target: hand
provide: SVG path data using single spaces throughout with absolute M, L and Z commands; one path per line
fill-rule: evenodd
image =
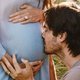
M 42 61 L 36 61 L 32 62 L 29 62 L 31 66 L 33 71 L 33 75 L 35 76 L 36 74 L 40 69 L 43 63 Z
M 44 19 L 43 15 L 43 11 L 39 9 L 33 7 L 29 5 L 22 5 L 20 9 L 21 10 L 17 12 L 12 14 L 11 16 L 10 14 L 10 18 L 9 21 L 11 21 L 15 23 L 19 22 L 23 24 L 31 22 L 36 22 L 43 21 L 43 17 Z
M 31 66 L 33 71 L 33 75 L 35 76 L 36 74 L 40 69 L 43 63 L 42 61 L 36 61 L 32 62 L 29 62 Z M 5 57 L 12 66 L 13 66 L 13 60 L 11 56 L 7 53 L 2 57 L 2 60 L 0 61 L 5 62 L 4 58 L 5 60 Z M 19 65 L 21 68 L 25 68 L 25 67 L 24 63 L 20 63 Z
M 42 64 L 42 62 L 40 61 L 31 62 L 30 63 L 28 61 L 25 60 L 22 61 L 26 65 L 24 68 L 21 68 L 20 65 L 18 63 L 15 56 L 13 56 L 13 66 L 9 63 L 8 59 L 5 57 L 2 58 L 2 61 L 1 64 L 6 73 L 9 74 L 13 78 L 17 80 L 21 80 L 21 79 L 24 80 L 29 77 L 27 77 L 30 73 L 29 73 L 30 71 L 29 70 L 30 68 L 29 67 L 33 67 L 31 69 L 33 68 L 33 71 L 38 72 L 39 69 L 39 70 Z M 26 74 L 27 76 L 25 77 Z M 37 70 L 37 71 L 34 70 Z M 24 70 L 24 73 L 23 73 Z M 31 78 L 31 76 L 30 77 Z M 8 56 L 8 55 L 7 55 Z M 28 69 L 28 70 L 27 69 Z M 26 70 L 27 70 L 27 71 Z M 20 79 L 19 78 L 20 78 Z
M 21 61 L 25 64 L 25 68 L 21 68 L 18 63 L 16 59 L 16 57 L 17 56 L 13 55 L 13 66 L 11 65 L 7 59 L 7 58 L 4 57 L 3 60 L 4 58 L 4 62 L 1 63 L 1 64 L 3 68 L 13 79 L 18 80 L 26 80 L 33 77 L 33 72 L 31 66 L 27 60 L 23 60 Z

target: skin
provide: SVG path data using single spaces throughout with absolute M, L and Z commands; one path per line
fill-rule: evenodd
M 10 74 L 12 78 L 16 80 L 21 80 L 20 77 L 22 77 L 24 75 L 24 78 L 21 79 L 24 80 L 27 79 L 28 77 L 32 75 L 33 76 L 33 74 L 32 73 L 29 73 L 32 72 L 32 69 L 29 64 L 29 65 L 27 60 L 22 60 L 22 62 L 25 64 L 25 68 L 22 69 L 22 68 L 21 69 L 17 61 L 15 55 L 13 55 L 13 65 L 14 67 L 11 66 L 11 65 L 6 58 L 4 58 L 5 61 L 4 61 L 5 63 L 4 63 L 3 62 L 1 63 L 4 69 L 5 69 L 4 65 L 6 64 L 7 67 L 6 69 L 7 71 L 7 68 L 8 68 L 9 71 L 12 72 Z M 17 74 L 18 76 L 21 76 L 17 78 Z M 29 72 L 30 69 L 30 72 Z M 26 71 L 27 71 L 27 72 Z M 25 74 L 25 75 L 24 75 Z M 27 76 L 26 76 L 27 75 Z
M 18 80 L 32 80 L 33 78 L 33 69 L 35 72 L 37 68 L 39 69 L 41 67 L 42 63 L 41 61 L 30 62 L 27 60 L 21 59 L 21 60 L 24 65 L 24 67 L 20 67 L 20 64 L 18 63 L 15 55 L 13 55 L 12 60 L 13 64 L 11 64 L 7 58 L 3 56 L 1 63 L 2 66 L 6 73 L 10 75 L 13 79 Z M 35 67 L 36 65 L 37 67 Z M 32 69 L 32 67 L 33 67 L 33 68 Z
M 45 48 L 45 52 L 48 54 L 52 54 L 59 50 L 60 49 L 59 44 L 57 40 L 57 37 L 53 36 L 53 34 L 54 32 L 50 30 L 49 29 L 46 23 L 44 22 L 43 21 L 41 29 L 43 40 L 44 38 L 45 45 L 44 43 Z
M 43 62 L 41 61 L 33 61 L 35 62 L 30 62 L 31 65 L 33 70 L 33 75 L 37 75 L 36 74 L 39 70 L 41 67 Z M 13 66 L 13 60 L 11 56 L 7 53 L 2 57 L 2 60 L 1 61 L 5 63 L 4 57 L 5 58 L 6 58 L 11 65 Z M 20 65 L 19 66 L 22 68 L 26 67 L 25 66 L 23 62 L 18 64 Z
M 14 23 L 18 23 L 18 22 L 22 24 L 33 22 L 39 22 L 43 21 L 43 11 L 41 10 L 28 5 L 23 5 L 20 7 L 20 11 L 17 12 L 10 15 L 10 17 L 9 21 L 13 22 Z M 34 13 L 34 14 L 33 15 L 33 13 Z M 36 15 L 35 16 L 35 14 L 36 14 Z
M 59 34 L 56 36 L 53 35 L 54 31 L 50 30 L 48 26 L 45 24 L 44 23 L 41 30 L 42 32 L 42 36 L 44 40 L 45 44 L 44 43 L 45 47 L 45 51 L 48 55 L 52 53 L 53 54 L 57 55 L 64 63 L 67 67 L 69 69 L 71 69 L 74 64 L 78 61 L 80 61 L 80 55 L 79 55 L 75 57 L 73 57 L 71 53 L 69 48 L 68 47 L 68 46 L 65 41 L 66 37 L 67 37 L 67 33 L 65 31 L 63 34 Z M 65 78 L 65 80 L 66 80 L 66 79 Z

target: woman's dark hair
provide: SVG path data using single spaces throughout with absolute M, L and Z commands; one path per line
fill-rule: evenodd
M 46 11 L 45 14 L 46 24 L 48 25 L 49 29 L 53 31 L 53 35 L 56 36 L 59 34 L 61 34 L 65 32 L 67 33 L 67 35 L 66 40 L 65 40 L 68 45 L 69 50 L 70 50 L 72 55 L 75 57 L 78 55 L 80 55 L 80 7 L 74 3 L 75 4 L 71 3 L 69 4 L 65 2 L 66 3 L 63 3 L 56 5 L 52 8 Z

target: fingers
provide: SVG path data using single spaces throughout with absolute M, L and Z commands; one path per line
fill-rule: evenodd
M 16 16 L 10 18 L 9 21 L 13 21 L 17 19 L 21 18 L 20 15 L 16 15 Z
M 6 59 L 7 58 L 11 65 L 13 65 L 12 57 L 7 53 L 5 55 Z
M 25 20 L 19 23 L 24 24 L 31 22 L 29 23 L 33 22 L 29 19 L 27 20 Z
M 13 53 L 13 61 L 14 67 L 17 72 L 17 73 L 21 71 L 21 69 L 18 63 L 15 55 Z
M 33 66 L 37 65 L 42 64 L 42 61 L 33 61 L 35 62 L 30 62 L 30 65 Z
M 29 64 L 28 60 L 21 59 L 21 60 L 25 65 L 27 68 L 30 66 L 30 62 Z
M 39 71 L 42 65 L 41 63 L 40 65 L 38 65 L 34 67 L 32 67 L 32 68 L 34 75 Z
M 10 72 L 7 68 L 3 62 L 1 62 L 1 64 L 4 70 L 7 74 L 10 74 Z
M 18 73 L 17 73 L 18 71 L 15 70 L 14 65 L 15 65 L 13 62 L 14 62 L 13 59 L 7 54 L 5 56 L 3 56 L 1 64 L 4 70 L 9 75 L 14 79 L 17 76 Z M 10 60 L 7 59 L 7 58 L 10 58 L 11 59 L 11 63 L 9 62 Z M 6 58 L 6 57 L 8 57 Z M 11 64 L 12 63 L 12 64 Z M 18 70 L 18 69 L 17 70 Z
M 17 13 L 14 13 L 9 16 L 10 18 L 13 17 L 14 17 L 20 14 L 20 12 L 15 12 Z
M 14 23 L 19 22 L 21 22 L 28 19 L 28 16 L 27 18 L 28 14 L 28 12 L 27 14 L 25 9 L 23 10 L 22 10 L 11 15 L 10 16 L 9 22 L 10 21 Z M 25 16 L 26 14 L 27 16 Z
M 26 16 L 23 17 L 23 15 L 20 15 L 13 17 L 8 20 L 11 21 L 14 23 L 21 22 L 25 22 L 23 21 L 28 20 L 28 17 Z
M 6 57 L 3 57 L 2 60 L 3 62 L 11 73 L 15 73 L 15 70 Z
M 33 17 L 31 16 L 27 16 L 29 17 L 25 20 L 20 22 L 21 24 L 32 23 L 39 22 L 39 19 L 35 17 L 35 19 L 33 15 Z
M 22 16 L 22 19 L 20 16 L 16 16 L 16 17 L 10 19 L 10 21 L 12 21 L 14 23 L 20 22 L 25 20 Z
M 32 6 L 25 4 L 21 6 L 20 9 L 23 9 L 28 8 L 28 9 L 32 8 Z
M 26 4 L 22 5 L 21 5 L 20 9 L 24 9 L 28 7 L 27 6 Z
M 9 18 L 11 18 L 19 15 L 23 13 L 25 9 L 23 10 L 21 10 L 10 15 Z
M 38 21 L 34 21 L 36 20 L 30 16 L 25 20 L 20 22 L 22 24 L 31 23 L 36 22 Z
M 1 63 L 1 64 L 5 72 L 9 75 L 14 79 L 14 75 L 11 73 L 10 72 L 7 68 L 5 64 L 2 62 Z
M 25 67 L 27 75 L 26 76 L 28 77 L 32 75 L 33 75 L 32 67 L 31 66 L 29 62 L 28 61 L 28 60 L 21 59 L 21 60 L 25 65 L 27 67 Z
M 27 16 L 21 17 L 20 18 L 21 15 L 14 17 L 8 20 L 11 21 L 14 23 L 20 22 L 21 24 L 25 24 L 30 22 L 31 23 L 36 22 L 40 21 L 39 20 L 31 18 L 31 17 L 28 18 Z
M 42 61 L 36 61 L 34 62 L 30 62 L 30 64 L 32 67 L 32 68 L 34 75 L 39 71 L 43 63 Z
M 10 16 L 9 22 L 10 21 L 14 23 L 16 23 L 20 22 L 21 24 L 25 24 L 30 22 L 31 23 L 35 22 L 39 22 L 40 18 L 39 19 L 40 16 L 38 14 L 39 10 L 36 9 L 29 5 L 23 5 L 20 7 L 25 9 L 22 9 L 19 11 L 11 15 Z

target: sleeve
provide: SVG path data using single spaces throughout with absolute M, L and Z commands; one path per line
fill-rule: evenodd
M 79 68 L 75 68 L 74 70 L 70 71 L 68 75 L 65 76 L 64 80 L 80 80 L 80 70 L 80 66 L 78 66 Z
M 1 44 L 0 42 L 0 61 L 3 55 L 4 56 L 6 52 L 6 51 Z

